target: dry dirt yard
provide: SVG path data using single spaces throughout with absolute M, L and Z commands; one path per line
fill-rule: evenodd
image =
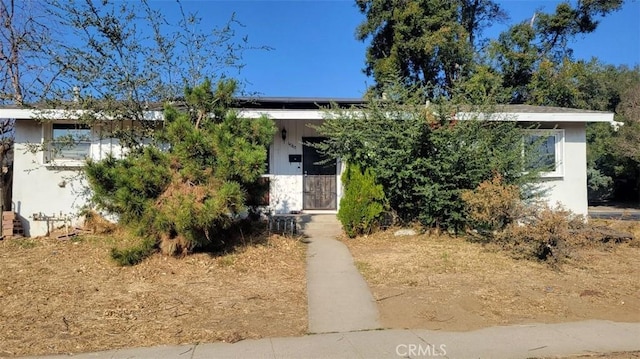
M 391 328 L 419 328 L 436 330 L 465 331 L 489 326 L 539 322 L 548 323 L 598 319 L 628 322 L 640 322 L 640 248 L 635 244 L 600 245 L 573 251 L 573 258 L 556 270 L 544 263 L 524 260 L 515 260 L 503 252 L 488 249 L 477 243 L 471 243 L 461 238 L 427 235 L 395 237 L 392 230 L 352 240 L 344 239 L 353 254 L 356 265 L 364 275 L 377 301 L 383 326 Z M 616 229 L 635 232 L 635 242 L 640 240 L 640 224 L 633 222 L 611 222 Z
M 79 237 L 74 240 L 42 239 L 11 239 L 0 241 L 0 357 L 61 353 L 74 353 L 153 345 L 224 341 L 233 342 L 243 339 L 300 335 L 307 331 L 305 263 L 305 246 L 296 240 L 274 236 L 265 244 L 247 246 L 223 257 L 203 253 L 177 258 L 155 255 L 134 267 L 119 267 L 110 259 L 109 252 L 115 242 L 111 237 Z

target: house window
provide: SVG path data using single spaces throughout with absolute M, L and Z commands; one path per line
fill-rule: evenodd
M 86 159 L 90 156 L 91 140 L 91 130 L 87 125 L 81 124 L 64 124 L 54 123 L 52 126 L 52 132 L 50 150 L 50 160 L 69 160 L 82 161 Z
M 536 170 L 540 171 L 542 177 L 560 177 L 564 176 L 563 165 L 564 130 L 560 129 L 554 129 L 550 130 L 530 130 L 526 132 L 525 139 L 526 161 L 525 170 Z

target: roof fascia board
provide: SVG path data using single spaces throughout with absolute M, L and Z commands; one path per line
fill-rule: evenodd
M 92 111 L 82 110 L 46 109 L 48 110 L 34 109 L 0 109 L 0 118 L 22 119 L 55 120 L 70 120 L 77 119 Z M 145 119 L 150 120 L 163 120 L 164 116 L 162 111 L 145 111 L 144 114 Z M 103 116 L 103 120 L 108 120 L 113 119 L 108 116 Z
M 457 118 L 462 120 L 477 119 L 482 120 L 505 121 L 530 122 L 538 123 L 551 122 L 604 122 L 613 123 L 614 113 L 579 112 L 571 113 L 559 113 L 555 112 L 546 113 L 510 112 L 498 112 L 489 114 L 483 113 L 461 112 L 456 115 Z
M 242 110 L 239 110 L 239 116 L 245 118 L 258 118 L 262 116 L 266 116 L 271 119 L 278 120 L 321 120 L 326 118 L 326 111 L 318 110 L 267 110 L 246 109 Z
M 59 109 L 51 110 L 29 109 L 0 109 L 0 118 L 24 119 L 61 120 L 68 120 L 80 117 L 89 111 L 83 110 L 67 110 Z M 321 120 L 326 117 L 326 112 L 322 110 L 264 110 L 246 109 L 244 110 L 239 110 L 239 116 L 249 118 L 258 118 L 264 115 L 272 119 Z M 146 111 L 144 117 L 150 120 L 163 120 L 163 111 Z
M 477 119 L 482 120 L 529 122 L 604 122 L 613 123 L 614 114 L 605 112 L 599 113 L 593 112 L 557 113 L 499 112 L 488 114 L 484 113 L 460 112 L 455 116 L 461 120 Z M 240 109 L 239 116 L 249 118 L 258 118 L 265 115 L 269 118 L 277 120 L 321 120 L 327 118 L 328 114 L 326 110 L 292 110 L 280 109 L 276 110 L 246 109 Z M 82 110 L 61 110 L 11 109 L 0 109 L 0 118 L 58 120 L 68 120 L 81 117 L 86 111 Z M 144 115 L 147 120 L 163 120 L 163 111 L 146 111 Z M 351 112 L 355 115 L 364 111 L 358 110 L 342 110 Z

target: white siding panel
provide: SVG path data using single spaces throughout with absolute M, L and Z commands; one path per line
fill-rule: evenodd
M 32 120 L 18 120 L 16 124 L 15 145 L 13 206 L 23 222 L 26 234 L 35 236 L 47 234 L 48 226 L 46 221 L 34 221 L 32 217 L 34 213 L 42 213 L 48 216 L 68 216 L 78 220 L 77 213 L 87 200 L 87 187 L 79 168 L 57 168 L 44 165 L 44 155 L 42 151 L 32 152 L 28 151 L 28 144 L 42 144 L 44 130 L 41 124 Z M 303 155 L 302 138 L 319 136 L 307 123 L 320 124 L 322 120 L 297 120 L 291 119 L 281 120 L 275 119 L 277 130 L 270 148 L 270 208 L 276 213 L 286 213 L 303 210 L 303 175 L 302 162 L 289 163 L 289 155 Z M 562 177 L 544 179 L 543 185 L 547 190 L 547 199 L 551 205 L 559 202 L 575 213 L 587 214 L 586 159 L 586 139 L 584 123 L 562 123 L 557 127 L 565 129 L 563 158 L 564 172 Z M 117 156 L 122 152 L 116 140 L 98 136 L 92 145 L 91 154 L 93 159 L 102 159 L 111 151 Z M 338 161 L 337 185 L 338 203 L 342 195 L 340 176 L 344 168 L 344 163 Z M 281 132 L 283 128 L 287 131 L 286 140 L 282 141 Z M 55 226 L 63 222 L 53 222 Z

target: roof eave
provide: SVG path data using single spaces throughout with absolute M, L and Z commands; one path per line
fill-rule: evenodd
M 498 121 L 502 120 L 524 122 L 556 123 L 567 122 L 577 123 L 582 122 L 599 122 L 614 123 L 614 114 L 606 112 L 586 112 L 547 112 L 543 113 L 527 112 L 500 112 L 488 114 L 469 112 L 460 112 L 455 116 L 459 119 L 477 119 Z M 326 111 L 319 109 L 262 109 L 251 108 L 247 109 L 237 109 L 242 117 L 255 118 L 265 115 L 271 119 L 292 120 L 321 120 L 326 118 Z M 0 118 L 62 120 L 80 116 L 79 110 L 54 110 L 48 111 L 29 109 L 5 108 L 0 110 Z M 162 120 L 163 116 L 162 111 L 147 111 L 144 116 L 150 120 Z
M 605 112 L 573 112 L 543 113 L 521 112 L 498 112 L 490 114 L 482 114 L 466 112 L 462 112 L 457 114 L 458 119 L 472 119 L 474 118 L 483 120 L 506 121 L 528 122 L 539 123 L 569 123 L 592 122 L 601 122 L 614 123 L 614 114 Z

